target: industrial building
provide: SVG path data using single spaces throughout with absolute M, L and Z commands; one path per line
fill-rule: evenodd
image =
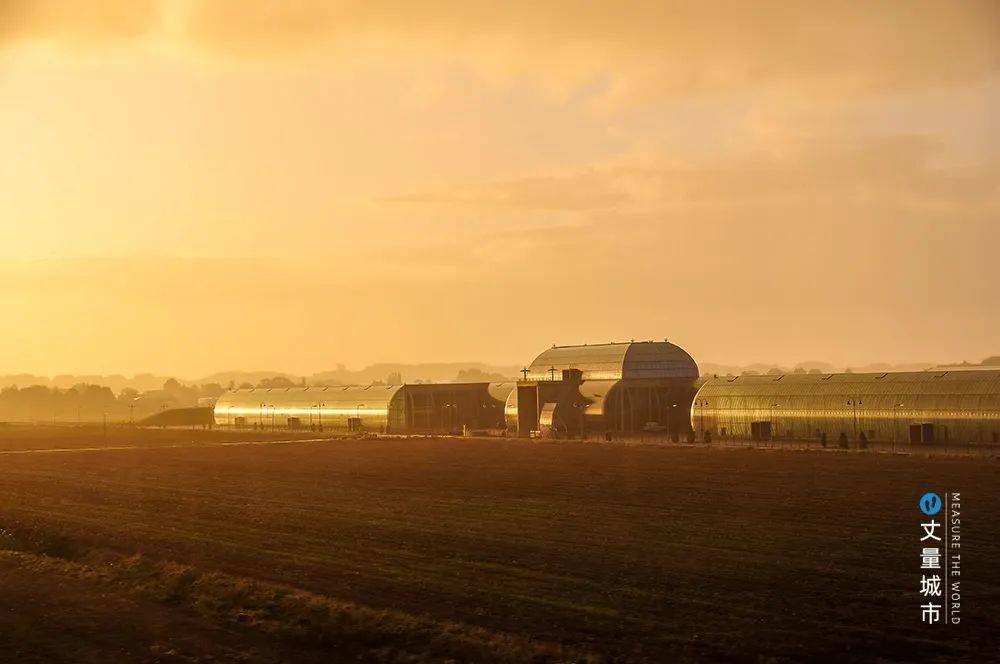
M 674 439 L 809 440 L 834 442 L 1000 443 L 1000 369 L 954 369 L 922 372 L 747 375 L 701 379 L 696 361 L 679 346 L 664 340 L 550 347 L 522 370 L 521 380 L 499 383 L 461 383 L 237 389 L 220 396 L 214 410 L 215 426 L 239 428 L 281 428 L 383 433 L 427 433 L 478 432 L 522 436 L 587 437 L 652 434 Z
M 280 428 L 382 433 L 422 433 L 495 430 L 504 428 L 504 408 L 508 394 L 515 387 L 512 383 L 470 383 L 262 388 L 248 388 L 232 390 L 219 397 L 214 409 L 216 426 L 235 428 Z
M 1000 443 L 1000 370 L 922 371 L 921 372 L 755 375 L 708 379 L 700 388 L 691 407 L 692 424 L 701 439 L 714 437 L 767 440 L 775 439 L 873 442 L 948 443 Z
M 697 364 L 687 352 L 666 340 L 587 345 L 555 346 L 542 352 L 523 372 L 523 378 L 508 397 L 506 407 L 507 429 L 521 436 L 540 435 L 582 436 L 622 432 L 656 432 L 673 438 L 686 437 L 691 431 L 689 413 L 699 375 Z
M 677 438 L 691 434 L 689 411 L 697 387 L 698 369 L 693 359 L 681 348 L 668 342 L 645 341 L 573 346 L 555 346 L 545 351 L 523 370 L 522 381 L 501 383 L 424 384 L 233 389 L 219 398 L 214 409 L 215 426 L 235 428 L 281 428 L 386 433 L 435 433 L 464 431 L 499 432 L 512 435 L 604 435 L 609 432 L 654 432 Z

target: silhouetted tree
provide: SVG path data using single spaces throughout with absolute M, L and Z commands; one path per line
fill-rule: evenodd
M 139 391 L 134 388 L 129 387 L 125 387 L 119 392 L 118 397 L 118 402 L 127 404 L 131 402 L 140 395 Z
M 201 385 L 199 389 L 200 396 L 205 397 L 217 398 L 225 391 L 219 384 L 214 382 Z
M 488 373 L 477 368 L 461 369 L 453 382 L 459 383 L 482 382 L 503 382 L 510 379 L 498 373 Z
M 40 385 L 28 386 L 22 389 L 12 386 L 0 390 L 0 418 L 17 421 L 54 421 L 93 420 L 102 419 L 105 415 L 112 420 L 121 418 L 123 412 L 127 412 L 127 405 L 119 400 L 108 387 L 88 384 L 78 384 L 72 388 L 64 390 Z
M 281 388 L 294 387 L 295 383 L 286 377 L 280 376 L 276 376 L 271 378 L 265 378 L 260 381 L 259 386 L 267 388 Z

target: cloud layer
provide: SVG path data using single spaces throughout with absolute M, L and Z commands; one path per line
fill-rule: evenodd
M 0 113 L 0 297 L 7 369 L 42 372 L 155 370 L 193 375 L 242 366 L 311 373 L 336 363 L 465 359 L 522 363 L 548 343 L 670 336 L 704 360 L 743 364 L 756 360 L 791 363 L 814 356 L 842 364 L 971 359 L 997 353 L 994 249 L 1000 241 L 1000 4 L 993 2 L 475 2 L 337 2 L 301 0 L 10 0 L 0 3 L 3 97 Z
M 880 92 L 973 81 L 994 75 L 1000 66 L 1000 5 L 990 0 L 958 2 L 892 0 L 860 3 L 787 1 L 766 3 L 744 1 L 716 3 L 664 2 L 583 3 L 564 0 L 495 2 L 446 0 L 341 2 L 322 0 L 8 0 L 0 6 L 0 45 L 42 41 L 80 46 L 144 40 L 200 53 L 250 58 L 319 54 L 349 59 L 361 53 L 391 58 L 433 58 L 464 62 L 489 73 L 533 76 L 563 90 L 585 84 L 605 86 L 610 97 L 642 98 L 742 90 L 761 85 L 802 87 L 837 94 Z

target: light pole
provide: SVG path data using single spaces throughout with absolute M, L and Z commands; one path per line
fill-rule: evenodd
M 893 409 L 893 422 L 892 449 L 893 456 L 895 452 L 895 447 L 897 434 L 898 424 L 898 409 L 904 405 L 901 401 L 900 403 L 894 404 Z
M 695 400 L 695 406 L 699 409 L 698 416 L 699 422 L 700 436 L 704 442 L 705 437 L 704 416 L 704 409 L 708 404 L 706 400 Z
M 318 431 L 321 432 L 323 431 L 322 418 L 322 410 L 325 405 L 321 400 L 318 405 Z
M 848 400 L 847 404 L 853 406 L 853 423 L 854 439 L 857 440 L 858 436 L 858 416 L 857 412 L 858 406 L 864 403 L 859 399 L 856 398 Z
M 674 418 L 674 410 L 677 406 L 677 403 L 671 404 L 671 409 L 668 413 L 667 424 L 667 435 L 669 440 L 673 442 L 672 429 L 672 421 Z
M 775 438 L 776 428 L 775 424 L 774 409 L 781 405 L 778 403 L 772 403 L 769 405 L 770 411 L 770 423 L 771 427 L 770 436 L 771 441 L 773 442 Z

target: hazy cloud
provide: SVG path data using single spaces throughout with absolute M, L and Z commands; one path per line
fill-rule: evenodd
M 91 45 L 156 34 L 162 30 L 160 3 L 150 0 L 4 0 L 0 5 L 0 47 L 24 41 L 54 41 L 76 45 Z
M 836 208 L 848 201 L 918 206 L 945 206 L 994 213 L 1000 204 L 1000 162 L 964 166 L 935 164 L 944 152 L 941 140 L 924 135 L 864 136 L 853 134 L 826 134 L 806 140 L 785 143 L 781 152 L 727 154 L 725 159 L 661 159 L 659 163 L 644 163 L 633 166 L 618 165 L 560 176 L 540 177 L 461 186 L 445 191 L 392 196 L 378 199 L 383 202 L 466 207 L 500 207 L 525 210 L 590 211 L 654 206 L 723 205 L 793 201 Z
M 377 200 L 385 203 L 438 204 L 494 208 L 528 209 L 558 211 L 575 211 L 612 208 L 629 201 L 630 197 L 627 192 L 617 190 L 608 173 L 586 173 L 563 177 L 548 177 L 528 178 L 454 188 L 437 192 L 406 194 L 385 197 Z
M 248 57 L 310 53 L 349 59 L 365 55 L 408 61 L 425 57 L 464 62 L 493 75 L 516 74 L 543 79 L 547 84 L 566 89 L 585 84 L 599 84 L 611 98 L 685 94 L 744 89 L 762 84 L 802 86 L 839 93 L 882 91 L 977 80 L 996 74 L 1000 65 L 1000 4 L 990 0 L 957 2 L 892 0 L 877 2 L 739 2 L 709 3 L 666 2 L 582 3 L 566 0 L 495 2 L 468 0 L 333 2 L 325 0 L 9 0 L 0 6 L 0 26 L 6 26 L 0 38 L 8 44 L 28 41 L 91 42 L 144 36 L 150 40 L 206 52 Z
M 997 144 L 1000 91 L 1000 3 L 963 1 L 646 3 L 240 0 L 0 0 L 5 103 L 1 104 L 0 203 L 1 250 L 0 285 L 5 367 L 44 372 L 153 369 L 192 375 L 235 366 L 267 366 L 308 374 L 332 362 L 464 358 L 523 363 L 547 343 L 670 335 L 700 359 L 739 363 L 819 357 L 844 364 L 980 356 L 997 352 L 994 250 L 1000 241 Z M 160 252 L 180 258 L 117 258 Z

